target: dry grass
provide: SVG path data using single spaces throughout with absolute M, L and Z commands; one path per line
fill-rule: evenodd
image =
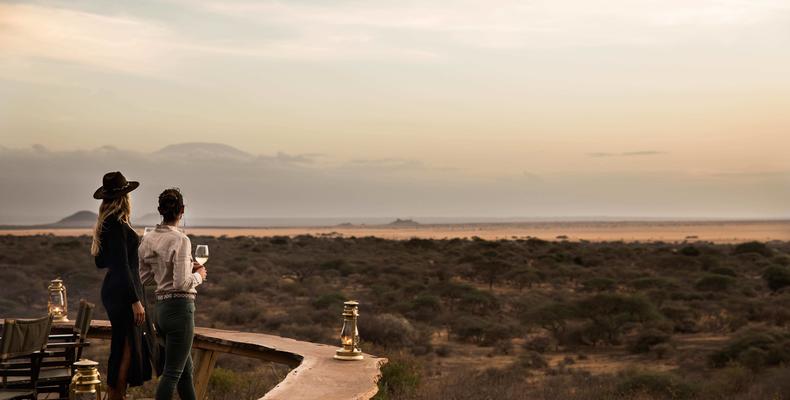
M 190 234 L 204 236 L 254 236 L 258 237 L 275 236 L 294 236 L 301 235 L 357 237 L 372 236 L 388 239 L 401 240 L 417 237 L 430 239 L 479 237 L 488 240 L 534 237 L 554 241 L 559 235 L 567 236 L 569 240 L 610 241 L 662 241 L 673 242 L 685 240 L 689 237 L 699 240 L 721 243 L 735 243 L 754 240 L 761 241 L 790 241 L 790 221 L 738 221 L 728 222 L 708 221 L 704 222 L 668 221 L 664 222 L 561 222 L 527 223 L 423 225 L 412 227 L 368 226 L 307 227 L 291 228 L 188 228 Z M 62 236 L 76 236 L 90 234 L 90 229 L 24 229 L 0 231 L 0 233 L 25 236 L 49 233 Z

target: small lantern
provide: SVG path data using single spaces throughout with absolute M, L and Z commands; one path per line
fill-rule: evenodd
M 101 400 L 101 379 L 97 368 L 98 364 L 97 362 L 85 359 L 81 359 L 73 364 L 76 369 L 71 381 L 69 388 L 69 400 L 75 400 L 79 396 L 86 394 L 95 395 L 97 400 Z
M 360 360 L 364 358 L 359 347 L 360 340 L 357 326 L 358 312 L 358 306 L 360 304 L 356 301 L 346 301 L 344 305 L 343 315 L 344 319 L 343 327 L 340 335 L 342 348 L 337 350 L 334 358 L 340 360 Z
M 53 321 L 62 322 L 68 321 L 67 312 L 67 292 L 62 280 L 58 278 L 51 281 L 50 285 L 48 287 L 49 296 L 48 303 L 48 311 L 53 317 Z

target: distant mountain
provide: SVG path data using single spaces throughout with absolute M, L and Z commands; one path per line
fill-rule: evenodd
M 154 153 L 154 154 L 171 157 L 176 157 L 199 158 L 205 159 L 209 158 L 214 159 L 220 158 L 225 159 L 239 159 L 243 160 L 255 158 L 255 156 L 228 145 L 217 143 L 192 142 L 190 143 L 184 143 L 169 145 Z
M 161 222 L 161 216 L 156 213 L 148 213 L 140 217 L 132 216 L 132 221 L 133 225 L 140 226 L 155 226 Z
M 95 224 L 98 216 L 95 212 L 82 210 L 84 211 L 79 211 L 56 222 L 48 225 L 52 227 L 73 228 L 91 227 Z

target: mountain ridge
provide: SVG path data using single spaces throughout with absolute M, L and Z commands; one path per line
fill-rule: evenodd
M 220 143 L 202 142 L 187 142 L 168 145 L 153 153 L 158 155 L 180 157 L 211 158 L 251 159 L 256 157 L 251 154 L 232 146 Z
M 194 217 L 187 215 L 183 222 L 187 227 L 218 228 L 267 228 L 290 227 L 372 226 L 411 227 L 437 225 L 495 224 L 542 224 L 617 223 L 667 223 L 682 224 L 695 223 L 788 221 L 788 219 L 721 219 L 699 218 L 693 219 L 685 218 L 591 217 L 570 217 L 564 218 L 556 217 L 536 218 L 516 217 L 506 218 L 484 217 L 425 217 L 413 218 L 371 217 Z M 86 210 L 80 210 L 61 219 L 56 222 L 43 224 L 0 224 L 1 230 L 26 229 L 92 228 L 98 217 L 97 213 Z M 136 227 L 153 226 L 161 222 L 161 217 L 155 213 L 148 213 L 132 218 L 132 225 Z

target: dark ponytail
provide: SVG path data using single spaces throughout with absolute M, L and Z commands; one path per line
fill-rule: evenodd
M 159 196 L 158 204 L 159 203 L 158 211 L 163 218 L 163 222 L 167 223 L 175 221 L 180 216 L 184 209 L 183 196 L 178 188 L 171 188 L 163 191 Z

